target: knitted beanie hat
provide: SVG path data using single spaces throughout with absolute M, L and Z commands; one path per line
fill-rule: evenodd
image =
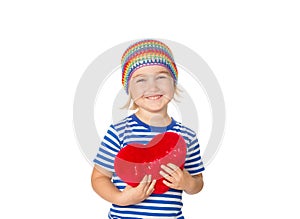
M 171 51 L 168 46 L 158 40 L 146 39 L 147 40 L 142 40 L 135 43 L 128 47 L 124 53 L 121 59 L 122 77 L 122 84 L 127 94 L 128 94 L 128 88 L 130 79 L 133 73 L 139 68 L 151 65 L 158 65 L 166 67 L 169 71 L 174 80 L 175 84 L 177 83 L 178 71 Z

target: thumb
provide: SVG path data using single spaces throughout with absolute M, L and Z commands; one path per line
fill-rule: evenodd
M 138 187 L 144 187 L 146 183 L 150 182 L 149 181 L 149 176 L 147 175 L 145 175 L 139 184 Z M 150 175 L 150 179 L 151 181 L 151 177 Z
M 129 190 L 133 188 L 133 187 L 127 184 L 123 191 Z

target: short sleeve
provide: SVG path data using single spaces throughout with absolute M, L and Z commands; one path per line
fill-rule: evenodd
M 197 175 L 201 173 L 205 169 L 203 163 L 200 153 L 200 147 L 196 134 L 193 134 L 191 140 L 187 146 L 187 154 L 185 163 L 184 168 L 192 175 Z
M 97 152 L 97 154 L 93 161 L 95 163 L 94 164 L 98 165 L 107 170 L 111 172 L 115 172 L 114 167 L 114 161 L 116 156 L 120 149 L 120 144 L 118 134 L 113 125 L 111 125 L 107 131 L 102 141 Z

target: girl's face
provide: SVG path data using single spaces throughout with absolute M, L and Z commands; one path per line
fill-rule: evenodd
M 133 100 L 138 107 L 150 112 L 156 113 L 167 109 L 167 105 L 172 99 L 174 95 L 175 90 L 174 81 L 167 68 L 158 65 L 149 66 L 143 67 L 135 71 L 131 77 L 129 84 L 129 91 Z

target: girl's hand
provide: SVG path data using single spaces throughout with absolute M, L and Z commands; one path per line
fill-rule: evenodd
M 169 163 L 169 164 L 161 166 L 162 170 L 160 173 L 166 180 L 163 180 L 163 183 L 167 186 L 171 188 L 179 190 L 183 190 L 188 194 L 195 194 L 201 191 L 203 187 L 204 183 L 203 180 L 202 173 L 195 175 L 192 176 L 188 171 L 184 169 L 182 170 L 177 166 L 171 163 Z
M 167 180 L 163 180 L 163 183 L 167 186 L 174 189 L 181 190 L 186 190 L 188 187 L 191 176 L 185 169 L 183 170 L 182 170 L 177 166 L 171 163 L 170 163 L 166 165 L 161 165 L 162 171 L 160 171 L 160 175 L 164 177 Z
M 136 204 L 141 202 L 150 196 L 154 190 L 154 185 L 155 187 L 156 180 L 151 181 L 151 175 L 145 175 L 145 176 L 137 187 L 132 187 L 128 185 L 125 188 L 121 193 L 120 200 L 120 204 L 123 206 L 131 205 Z

